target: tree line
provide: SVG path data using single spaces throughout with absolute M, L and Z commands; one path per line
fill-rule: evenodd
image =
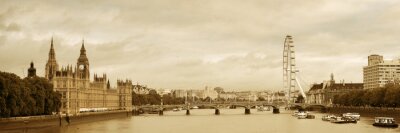
M 384 87 L 372 89 L 364 90 L 357 90 L 348 92 L 341 95 L 335 95 L 333 99 L 333 104 L 335 104 L 339 106 L 360 106 L 367 107 L 365 106 L 378 107 L 399 107 L 400 105 L 400 85 L 392 83 L 391 83 L 389 84 L 388 84 Z
M 49 115 L 55 112 L 59 112 L 59 108 L 61 107 L 61 95 L 58 93 L 53 91 L 53 87 L 51 83 L 47 79 L 39 77 L 29 77 L 22 79 L 18 76 L 12 73 L 4 72 L 0 72 L 0 117 L 15 117 L 22 116 L 45 115 Z

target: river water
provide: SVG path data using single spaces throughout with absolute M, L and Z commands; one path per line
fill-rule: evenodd
M 212 133 L 319 133 L 317 132 L 326 133 L 381 133 L 400 132 L 399 128 L 395 129 L 385 128 L 379 128 L 372 126 L 373 118 L 361 117 L 361 120 L 356 124 L 336 124 L 320 120 L 323 114 L 317 113 L 313 113 L 316 117 L 316 119 L 298 119 L 290 115 L 293 112 L 281 110 L 281 114 L 274 114 L 270 111 L 266 112 L 258 112 L 252 109 L 250 115 L 244 115 L 244 109 L 220 109 L 221 114 L 218 116 L 214 115 L 214 109 L 198 109 L 196 110 L 191 110 L 191 115 L 187 116 L 185 115 L 185 111 L 174 112 L 170 111 L 166 111 L 163 116 L 153 115 L 148 115 L 134 116 L 130 118 L 125 118 L 74 125 L 63 127 L 60 130 L 61 133 L 101 133 L 105 132 L 114 133 L 203 133 L 207 132 Z

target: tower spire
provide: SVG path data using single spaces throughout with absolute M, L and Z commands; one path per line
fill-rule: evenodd
M 54 45 L 53 36 L 51 39 L 51 46 L 50 48 L 48 62 L 47 60 L 46 67 L 45 76 L 46 78 L 51 80 L 55 73 L 58 69 L 58 66 L 55 55 Z
M 108 79 L 107 84 L 107 89 L 108 89 L 112 88 L 110 86 L 110 81 Z
M 78 62 L 88 62 L 88 60 L 86 56 L 86 50 L 84 44 L 84 40 L 82 40 L 82 43 L 80 51 L 80 56 L 78 60 Z
M 80 52 L 81 50 L 81 55 L 86 55 L 86 52 L 84 44 L 84 39 L 82 39 L 82 44 L 81 48 Z
M 51 39 L 51 45 L 49 53 L 49 62 L 51 60 L 55 60 L 55 54 L 53 40 L 53 36 Z

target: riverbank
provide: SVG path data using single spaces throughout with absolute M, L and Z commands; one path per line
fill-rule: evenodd
M 389 117 L 393 117 L 397 119 L 398 120 L 400 120 L 400 110 L 391 108 L 372 108 L 354 107 L 329 107 L 326 113 L 337 114 L 341 114 L 351 112 L 355 112 L 360 113 L 361 116 L 370 117 L 383 117 L 381 116 Z
M 31 130 L 47 128 L 52 127 L 57 127 L 69 125 L 85 123 L 99 121 L 120 118 L 133 116 L 131 111 L 113 111 L 111 112 L 93 112 L 83 113 L 76 116 L 71 116 L 67 117 L 67 116 L 54 115 L 38 116 L 20 117 L 4 118 L 0 118 L 0 132 L 5 132 L 22 131 L 27 132 L 27 130 Z

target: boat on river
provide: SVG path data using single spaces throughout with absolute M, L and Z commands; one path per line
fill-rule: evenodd
M 386 127 L 397 128 L 398 126 L 398 124 L 396 123 L 394 118 L 390 117 L 375 117 L 375 121 L 373 125 L 373 126 L 382 127 Z
M 306 119 L 308 115 L 308 112 L 302 111 L 300 112 L 298 112 L 297 115 L 298 119 Z
M 298 118 L 299 119 L 315 119 L 315 115 L 308 114 L 310 113 L 306 111 L 295 111 L 292 115 Z
M 331 121 L 331 119 L 336 119 L 336 116 L 334 115 L 324 115 L 323 117 L 322 115 L 322 120 L 325 121 Z
M 341 115 L 343 116 L 343 117 L 357 120 L 360 120 L 360 114 L 358 113 L 345 113 Z
M 180 108 L 174 108 L 173 111 L 175 112 L 183 110 Z
M 357 121 L 358 120 L 344 117 L 337 117 L 335 118 L 330 120 L 331 123 L 336 123 L 340 124 L 347 123 L 357 123 Z

